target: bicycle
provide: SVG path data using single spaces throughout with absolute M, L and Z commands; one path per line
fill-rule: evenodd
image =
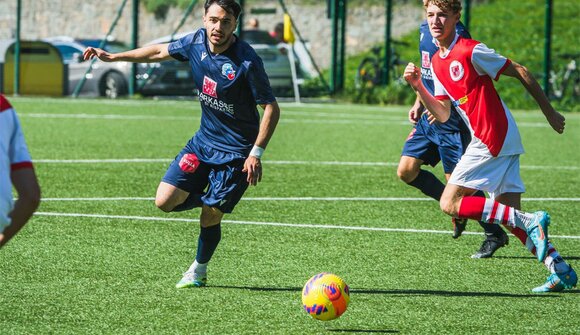
M 376 86 L 384 84 L 383 80 L 384 66 L 384 59 L 381 55 L 382 47 L 376 46 L 371 49 L 372 55 L 364 58 L 362 60 L 358 65 L 355 77 L 355 88 L 359 91 L 363 89 L 371 89 Z M 407 43 L 398 41 L 391 41 L 391 59 L 389 63 L 389 70 L 390 82 L 394 82 L 398 84 L 404 84 L 404 80 L 402 76 L 404 69 L 402 66 L 406 66 L 408 62 L 401 59 L 394 46 L 394 45 L 407 46 Z
M 556 72 L 554 70 L 550 70 L 550 76 L 549 80 L 550 88 L 549 96 L 551 100 L 562 100 L 567 97 L 571 98 L 572 102 L 574 102 L 580 98 L 580 69 L 579 69 L 576 61 L 580 56 L 580 54 L 563 54 L 558 57 L 571 60 L 560 71 Z M 570 86 L 571 88 L 571 93 L 567 93 Z

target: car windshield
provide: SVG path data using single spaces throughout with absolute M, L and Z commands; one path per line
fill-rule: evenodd
M 130 49 L 130 48 L 123 43 L 122 42 L 114 41 L 107 41 L 103 48 L 104 50 L 108 52 L 115 53 L 126 51 Z M 84 45 L 91 47 L 99 47 L 101 40 L 99 39 L 79 39 L 78 42 Z

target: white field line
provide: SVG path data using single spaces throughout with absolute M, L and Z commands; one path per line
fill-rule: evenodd
M 410 124 L 404 116 L 398 117 L 385 117 L 382 115 L 373 115 L 358 113 L 348 113 L 308 112 L 287 111 L 284 115 L 293 115 L 301 117 L 282 117 L 280 123 L 321 124 L 346 124 L 383 125 L 395 125 L 410 126 Z M 195 114 L 190 116 L 148 115 L 107 114 L 71 113 L 20 113 L 19 116 L 23 117 L 47 119 L 93 119 L 116 120 L 157 120 L 180 121 L 197 121 L 199 113 L 195 112 Z M 519 122 L 518 125 L 522 127 L 535 128 L 545 128 L 550 126 L 545 122 Z
M 199 108 L 199 103 L 196 96 L 171 99 L 145 99 L 141 100 L 117 99 L 113 100 L 107 99 L 81 98 L 73 99 L 49 98 L 44 98 L 41 100 L 43 104 L 93 104 L 117 106 L 157 106 L 161 108 L 168 106 L 174 106 L 197 111 Z M 314 103 L 305 103 L 285 102 L 281 101 L 279 104 L 284 112 L 289 109 L 304 111 L 304 115 L 308 113 L 313 109 L 350 111 L 352 115 L 358 115 L 362 112 L 375 113 L 383 113 L 388 112 L 405 114 L 409 107 L 407 106 L 380 106 L 359 104 L 337 103 L 330 102 Z M 538 111 L 522 110 L 511 110 L 512 113 L 519 118 L 536 118 L 542 116 Z M 14 97 L 14 101 L 34 102 L 38 102 L 40 99 L 25 97 Z M 566 116 L 567 119 L 577 119 L 580 115 L 572 113 Z
M 92 164 L 101 163 L 105 164 L 114 163 L 167 163 L 171 162 L 171 159 L 156 158 L 131 158 L 127 159 L 35 159 L 34 163 L 55 164 Z M 275 161 L 265 160 L 264 164 L 281 165 L 321 165 L 344 166 L 380 166 L 391 167 L 398 166 L 399 162 L 357 162 L 335 161 L 283 161 L 285 160 Z M 521 169 L 542 170 L 579 170 L 580 167 L 576 166 L 548 166 L 526 165 L 522 165 Z
M 370 231 L 396 232 L 407 233 L 416 233 L 447 234 L 451 233 L 450 231 L 414 229 L 392 228 L 371 227 L 357 226 L 350 226 L 315 224 L 297 224 L 273 222 L 262 222 L 238 220 L 222 220 L 222 222 L 230 224 L 267 226 L 283 227 L 300 228 L 327 229 Z M 115 215 L 88 214 L 76 213 L 38 212 L 34 215 L 43 216 L 68 217 L 95 218 L 102 219 L 115 219 L 128 220 L 178 222 L 191 222 L 195 223 L 200 221 L 195 219 L 173 218 Z M 580 236 L 556 235 L 549 235 L 553 238 L 572 239 L 580 239 Z M 475 232 L 465 232 L 462 234 L 477 235 L 483 235 L 483 233 Z
M 298 117 L 296 118 L 284 118 L 280 120 L 281 123 L 320 124 L 347 124 L 382 125 L 410 125 L 410 123 L 403 118 L 389 118 L 359 115 L 358 117 L 345 115 L 335 115 L 330 118 L 323 113 L 315 114 L 304 114 L 311 118 Z M 93 119 L 116 120 L 150 120 L 185 121 L 198 122 L 199 115 L 187 116 L 166 116 L 144 115 L 101 114 L 81 114 L 35 113 L 22 113 L 18 116 L 23 117 L 47 119 Z M 324 117 L 320 119 L 312 118 L 316 116 Z
M 418 198 L 410 197 L 243 197 L 240 201 L 330 201 L 334 202 L 343 201 L 381 202 L 406 202 L 429 201 L 433 201 L 433 199 L 425 197 Z M 42 201 L 58 202 L 59 201 L 85 201 L 89 202 L 96 201 L 153 201 L 155 197 L 73 197 L 66 197 L 64 198 L 43 198 Z M 538 201 L 561 202 L 576 202 L 580 201 L 580 198 L 522 198 L 522 201 Z

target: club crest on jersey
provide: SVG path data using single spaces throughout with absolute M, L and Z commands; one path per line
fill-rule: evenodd
M 431 63 L 430 60 L 430 56 L 429 52 L 425 51 L 422 51 L 422 55 L 421 53 L 422 59 L 422 67 L 425 68 L 430 68 Z
M 204 76 L 203 87 L 203 93 L 212 97 L 217 98 L 217 82 L 211 79 L 206 76 Z
M 228 63 L 224 63 L 222 67 L 222 75 L 226 76 L 229 80 L 233 80 L 235 77 L 235 71 L 233 68 L 232 64 Z
M 464 70 L 463 66 L 459 61 L 455 60 L 450 64 L 450 67 L 449 69 L 451 78 L 454 81 L 459 81 L 464 75 L 465 70 Z

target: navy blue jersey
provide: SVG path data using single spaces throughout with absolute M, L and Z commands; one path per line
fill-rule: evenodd
M 260 118 L 257 108 L 257 104 L 269 104 L 275 101 L 262 61 L 251 46 L 235 37 L 236 41 L 225 51 L 220 54 L 212 54 L 208 46 L 206 30 L 200 29 L 170 44 L 168 49 L 171 56 L 180 61 L 188 61 L 191 67 L 196 88 L 198 89 L 202 112 L 200 128 L 191 141 L 209 146 L 221 151 L 247 155 L 251 149 L 258 134 Z
M 421 57 L 421 79 L 426 89 L 433 95 L 434 93 L 434 84 L 431 72 L 431 59 L 438 50 L 439 48 L 431 34 L 426 20 L 424 20 L 420 27 L 420 37 L 419 50 Z M 438 130 L 444 132 L 468 131 L 468 130 L 458 113 L 456 111 L 452 110 L 449 120 L 444 123 L 435 122 L 432 126 Z M 458 22 L 456 26 L 456 31 L 458 35 L 468 38 L 472 38 L 461 22 Z M 423 118 L 428 117 L 424 113 Z

